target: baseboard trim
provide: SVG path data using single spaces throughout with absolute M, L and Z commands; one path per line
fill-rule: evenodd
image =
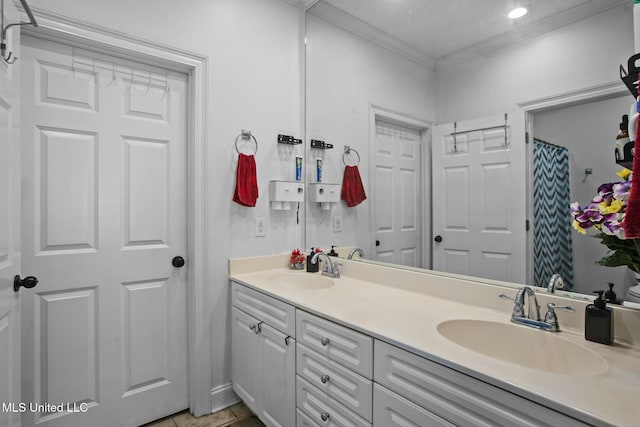
M 229 407 L 241 401 L 241 399 L 237 396 L 233 390 L 232 384 L 228 383 L 215 387 L 211 390 L 211 399 L 212 407 L 211 411 L 212 413 Z

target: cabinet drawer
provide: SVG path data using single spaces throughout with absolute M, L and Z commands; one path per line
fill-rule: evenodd
M 297 351 L 297 373 L 316 387 L 341 403 L 346 407 L 370 422 L 372 414 L 372 381 L 361 376 L 324 357 L 302 345 L 298 344 Z
M 297 407 L 303 411 L 312 420 L 323 426 L 338 427 L 364 427 L 371 426 L 371 424 L 362 419 L 300 377 L 297 376 L 296 381 L 297 385 L 296 390 L 296 397 Z
M 458 426 L 479 427 L 507 426 L 511 427 L 536 426 L 554 427 L 559 426 L 585 426 L 586 424 L 506 391 L 478 380 L 449 368 L 380 341 L 375 341 L 375 360 L 374 375 L 375 381 L 418 405 Z
M 255 317 L 261 321 L 267 323 L 272 327 L 287 335 L 295 338 L 295 307 L 262 293 L 253 290 L 236 282 L 232 282 L 231 290 L 232 294 L 232 305 Z
M 297 409 L 296 416 L 296 427 L 320 427 L 320 425 L 313 421 L 309 416 L 299 409 Z
M 370 379 L 372 378 L 373 338 L 303 311 L 297 310 L 296 317 L 296 330 L 298 334 L 298 341 L 322 355 Z
M 394 427 L 455 427 L 454 425 L 434 414 L 375 383 L 373 393 L 374 408 L 373 413 L 373 422 L 375 426 Z

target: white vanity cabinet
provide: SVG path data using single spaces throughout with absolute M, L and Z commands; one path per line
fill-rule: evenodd
M 294 321 L 295 311 L 292 306 L 236 283 L 232 283 L 232 377 L 233 389 L 245 403 L 268 427 L 287 427 L 294 426 L 296 422 L 295 401 L 295 325 Z
M 300 427 L 410 427 L 582 427 L 591 425 L 563 413 L 561 405 L 538 403 L 493 384 L 447 366 L 446 362 L 438 363 L 402 348 L 367 334 L 365 329 L 355 330 L 343 324 L 333 315 L 331 320 L 308 312 L 248 287 L 232 282 L 232 375 L 234 391 L 267 426 Z
M 296 397 L 299 414 L 299 425 L 309 425 L 353 427 L 363 427 L 370 426 L 372 421 L 372 393 L 373 339 L 366 335 L 314 315 L 298 310 L 296 314 L 296 332 L 298 337 L 296 370 L 297 374 L 296 385 Z

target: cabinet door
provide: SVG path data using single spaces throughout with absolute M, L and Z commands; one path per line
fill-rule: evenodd
M 296 341 L 264 323 L 261 325 L 260 340 L 260 352 L 251 356 L 259 358 L 260 366 L 259 374 L 261 391 L 259 394 L 260 418 L 268 427 L 287 427 L 294 426 L 296 418 L 295 405 L 295 357 Z
M 231 292 L 232 305 L 257 318 L 267 323 L 278 330 L 291 336 L 295 337 L 295 307 L 277 299 L 232 281 Z
M 260 361 L 259 353 L 260 345 L 260 340 L 255 332 L 256 328 L 260 329 L 258 320 L 238 309 L 233 306 L 232 313 L 232 378 L 233 388 L 236 393 L 254 413 L 258 413 L 258 388 L 260 384 L 258 377 L 260 370 L 258 364 Z

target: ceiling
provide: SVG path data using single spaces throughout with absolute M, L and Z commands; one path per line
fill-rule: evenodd
M 483 54 L 622 5 L 631 5 L 631 0 L 414 0 L 323 0 L 314 4 L 309 12 L 402 54 L 428 67 L 433 68 L 462 59 Z M 522 18 L 513 20 L 507 18 L 508 11 L 519 5 L 526 5 L 530 12 Z

